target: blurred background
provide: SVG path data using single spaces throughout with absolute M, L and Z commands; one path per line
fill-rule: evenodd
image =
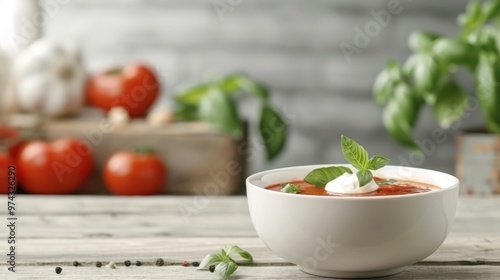
M 403 62 L 410 53 L 407 44 L 409 34 L 416 30 L 429 30 L 452 36 L 459 31 L 456 21 L 457 16 L 463 12 L 468 0 L 442 1 L 425 0 L 400 2 L 402 9 L 359 54 L 353 54 L 350 63 L 344 56 L 340 44 L 344 42 L 353 44 L 357 26 L 363 29 L 367 23 L 374 20 L 371 11 L 387 10 L 388 0 L 339 0 L 299 1 L 272 0 L 232 1 L 237 5 L 230 7 L 224 6 L 224 2 L 197 0 L 186 1 L 164 0 L 151 1 L 131 0 L 69 0 L 54 17 L 49 19 L 46 30 L 47 36 L 55 41 L 78 45 L 84 53 L 85 61 L 89 68 L 97 70 L 113 64 L 122 64 L 132 60 L 145 60 L 158 68 L 165 86 L 163 100 L 155 106 L 170 106 L 168 96 L 184 85 L 237 70 L 244 71 L 269 86 L 272 92 L 272 103 L 292 115 L 289 141 L 284 153 L 274 161 L 266 162 L 264 153 L 257 153 L 250 164 L 249 172 L 294 165 L 344 162 L 340 147 L 340 135 L 345 134 L 362 143 L 370 151 L 388 156 L 396 164 L 404 163 L 400 156 L 409 161 L 409 152 L 391 139 L 383 128 L 381 111 L 373 101 L 372 90 L 375 79 L 390 57 Z M 454 173 L 454 138 L 450 136 L 435 153 L 426 157 L 422 167 Z M 426 139 L 437 125 L 429 110 L 420 121 L 415 138 Z M 244 112 L 250 121 L 257 122 L 258 110 L 250 102 Z M 481 113 L 477 111 L 475 116 L 464 120 L 464 127 L 480 124 Z M 449 131 L 452 136 L 459 131 Z
M 312 1 L 290 0 L 243 0 L 239 1 L 171 0 L 55 0 L 41 2 L 48 15 L 44 27 L 44 35 L 53 42 L 79 47 L 85 65 L 92 74 L 114 65 L 123 65 L 131 61 L 145 61 L 155 69 L 162 82 L 162 95 L 153 108 L 173 108 L 172 96 L 185 86 L 236 71 L 242 71 L 270 88 L 271 103 L 289 125 L 288 143 L 283 153 L 271 161 L 267 161 L 265 153 L 259 150 L 248 161 L 248 173 L 279 167 L 309 164 L 344 162 L 340 147 L 340 135 L 345 134 L 363 144 L 369 152 L 385 155 L 392 159 L 392 164 L 416 166 L 454 173 L 455 157 L 454 137 L 463 128 L 479 126 L 484 123 L 480 110 L 475 110 L 456 127 L 447 131 L 447 141 L 438 144 L 435 152 L 425 155 L 423 161 L 411 162 L 409 151 L 395 142 L 383 128 L 381 109 L 373 101 L 373 83 L 390 57 L 402 62 L 411 54 L 407 44 L 409 34 L 416 30 L 429 30 L 454 37 L 460 30 L 455 18 L 464 11 L 467 0 L 444 1 L 422 0 L 417 1 L 405 0 L 322 0 Z M 355 45 L 356 28 L 364 29 L 376 19 L 375 14 L 392 6 L 401 11 L 394 15 L 372 36 L 367 44 L 348 56 L 341 44 Z M 243 97 L 238 100 L 242 114 L 249 121 L 250 135 L 258 135 L 257 126 L 260 110 L 256 100 Z M 417 142 L 430 138 L 433 130 L 438 127 L 430 109 L 424 109 L 415 134 Z M 469 92 L 473 94 L 473 85 L 471 76 L 459 74 L 459 79 Z

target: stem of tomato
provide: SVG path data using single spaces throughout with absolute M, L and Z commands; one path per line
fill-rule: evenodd
M 105 72 L 105 75 L 112 76 L 116 76 L 121 74 L 122 73 L 122 69 L 118 68 L 114 69 L 112 69 Z

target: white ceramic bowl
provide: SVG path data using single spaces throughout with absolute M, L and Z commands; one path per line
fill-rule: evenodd
M 446 238 L 454 219 L 458 196 L 459 180 L 451 175 L 435 171 L 408 167 L 387 166 L 373 173 L 385 177 L 423 182 L 439 186 L 440 190 L 416 194 L 392 196 L 366 197 L 329 197 L 282 193 L 265 189 L 269 185 L 303 179 L 308 172 L 321 166 L 304 166 L 285 168 L 261 172 L 248 177 L 246 183 L 249 209 L 253 224 L 259 236 L 272 252 L 284 259 L 298 265 L 301 270 L 307 273 L 320 276 L 342 278 L 358 278 L 386 276 L 400 272 L 407 266 L 422 260 L 436 251 Z

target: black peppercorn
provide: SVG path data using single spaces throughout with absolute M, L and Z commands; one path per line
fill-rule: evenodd
M 72 263 L 74 264 L 72 265 L 76 267 L 80 265 L 81 264 L 77 261 L 75 261 Z
M 129 260 L 127 260 L 124 262 L 125 266 L 129 267 L 131 265 L 131 261 Z
M 209 267 L 209 271 L 213 273 L 215 270 L 215 265 L 212 265 Z
M 182 261 L 181 265 L 182 263 L 182 266 L 186 267 L 190 264 L 186 261 Z
M 136 266 L 140 266 L 143 264 L 139 261 L 136 261 Z
M 95 267 L 101 268 L 102 267 L 102 263 L 99 261 L 97 261 L 95 265 L 97 266 Z
M 62 268 L 60 267 L 56 267 L 55 270 L 56 273 L 59 274 L 62 272 Z
M 200 263 L 195 261 L 196 262 L 192 262 L 192 265 L 195 267 L 199 267 Z
M 162 258 L 158 258 L 156 261 L 156 266 L 163 266 L 165 264 L 163 259 Z

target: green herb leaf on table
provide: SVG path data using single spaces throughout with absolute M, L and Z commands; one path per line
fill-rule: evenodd
M 327 183 L 335 179 L 345 173 L 352 174 L 352 170 L 346 167 L 340 166 L 333 166 L 331 167 L 319 168 L 312 171 L 305 177 L 304 181 L 317 187 L 325 187 Z
M 235 262 L 231 261 L 226 261 L 228 262 L 222 262 L 218 264 L 215 268 L 216 273 L 223 279 L 227 279 L 237 270 L 238 266 Z
M 199 269 L 207 269 L 212 265 L 222 262 L 223 260 L 222 256 L 219 254 L 209 254 L 203 259 L 198 268 Z
M 253 260 L 252 255 L 248 252 L 235 245 L 231 246 L 227 246 L 221 250 L 220 254 L 210 254 L 205 257 L 199 265 L 198 270 L 207 270 L 210 266 L 215 265 L 215 270 L 220 277 L 225 280 L 229 278 L 237 269 L 238 265 L 231 256 L 232 255 L 237 254 L 247 262 L 252 264 Z
M 288 184 L 282 184 L 282 187 L 281 192 L 287 193 L 294 194 L 300 193 L 301 190 L 299 185 L 294 184 L 290 183 L 286 183 Z
M 261 113 L 260 124 L 259 124 L 261 136 L 264 143 L 266 149 L 267 159 L 270 160 L 274 159 L 284 149 L 288 132 L 288 129 L 286 124 L 279 114 L 266 104 L 263 107 Z
M 368 162 L 368 153 L 363 147 L 353 140 L 343 135 L 342 134 L 341 139 L 342 152 L 344 156 L 349 163 L 355 168 L 359 170 L 365 170 L 367 166 Z
M 228 256 L 229 256 L 236 253 L 237 254 L 242 258 L 248 262 L 253 262 L 253 258 L 251 254 L 248 252 L 235 245 L 231 245 L 233 246 L 226 246 L 224 249 L 224 250 Z

